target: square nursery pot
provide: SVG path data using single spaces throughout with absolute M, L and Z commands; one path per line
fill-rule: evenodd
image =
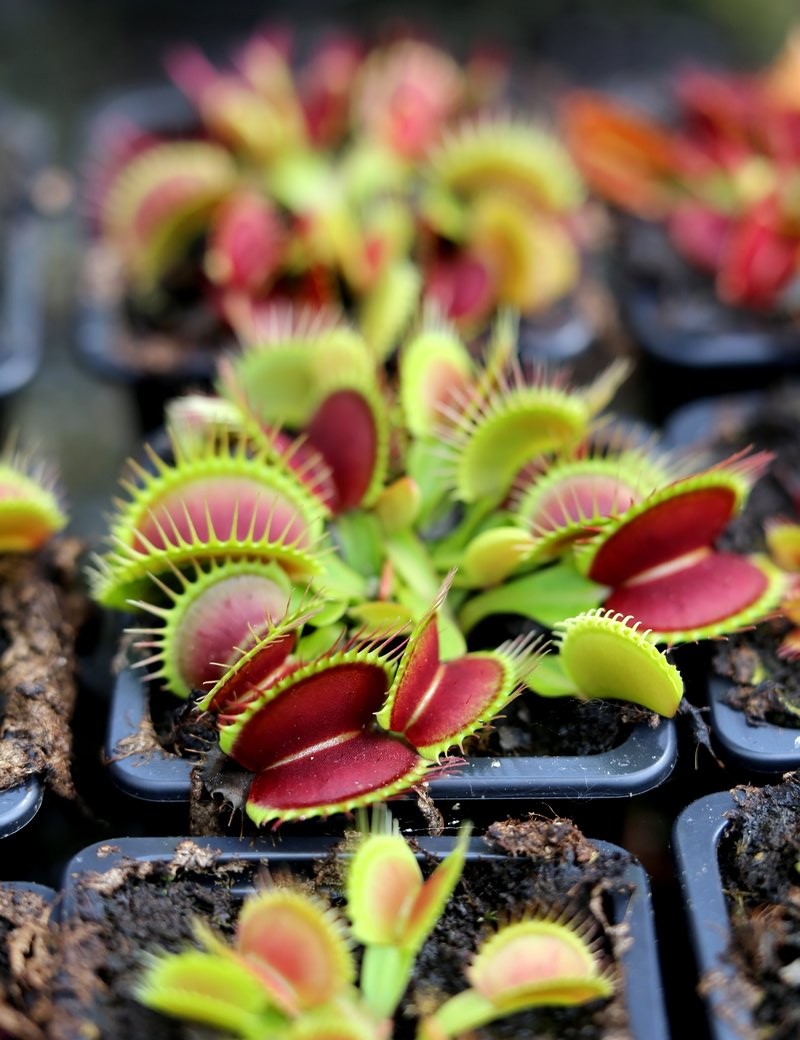
M 587 799 L 622 798 L 648 791 L 668 779 L 677 760 L 677 740 L 673 720 L 660 719 L 655 726 L 643 721 L 632 726 L 618 746 L 595 754 L 546 756 L 470 756 L 452 774 L 430 780 L 429 793 L 435 801 L 482 802 L 486 808 L 491 801 L 543 798 Z M 127 667 L 117 675 L 112 689 L 105 753 L 112 779 L 122 790 L 136 798 L 154 802 L 189 802 L 192 770 L 197 761 L 167 751 L 152 740 L 143 745 L 152 729 L 149 687 L 135 670 Z
M 76 856 L 66 868 L 59 910 L 59 925 L 62 942 L 61 968 L 55 981 L 55 1018 L 48 1035 L 56 1040 L 73 1040 L 91 1034 L 125 1039 L 146 1033 L 153 1039 L 188 1035 L 154 1013 L 142 1010 L 129 994 L 133 973 L 141 967 L 148 921 L 166 915 L 174 919 L 174 931 L 166 933 L 170 949 L 180 949 L 188 943 L 192 913 L 213 916 L 215 926 L 229 932 L 241 899 L 253 890 L 254 880 L 293 873 L 317 878 L 335 901 L 341 882 L 331 857 L 322 868 L 333 842 L 308 838 L 287 839 L 277 845 L 265 840 L 226 839 L 202 840 L 172 838 L 152 839 L 125 839 L 91 846 Z M 648 878 L 642 867 L 620 848 L 600 842 L 585 845 L 590 859 L 599 852 L 614 864 L 613 875 L 603 882 L 606 927 L 623 981 L 610 1014 L 616 1026 L 607 1034 L 617 1036 L 616 1017 L 625 1015 L 629 1029 L 623 1034 L 637 1040 L 667 1040 L 668 1034 L 657 959 Z M 503 853 L 483 839 L 471 839 L 465 871 L 467 879 L 504 878 L 497 891 L 514 886 L 505 908 L 528 898 L 539 872 L 533 861 Z M 420 856 L 439 859 L 452 848 L 452 838 L 420 839 Z M 94 961 L 105 949 L 113 951 L 101 985 L 85 972 L 97 970 Z M 458 888 L 452 898 L 461 921 L 471 885 Z M 587 869 L 567 855 L 565 868 L 573 882 Z M 429 979 L 425 949 L 418 960 L 420 978 Z M 596 1024 L 580 1036 L 603 1037 L 607 1028 Z M 190 902 L 189 883 L 198 882 L 200 904 Z M 561 1009 L 572 1015 L 595 1017 L 597 1010 Z M 120 1000 L 116 972 L 123 976 L 121 1002 L 114 1013 L 112 1000 Z M 126 926 L 126 934 L 113 941 L 121 920 Z M 440 948 L 434 943 L 431 963 L 436 967 Z M 495 1036 L 491 1026 L 482 1035 Z M 86 945 L 87 928 L 93 937 Z M 442 933 L 452 935 L 444 923 Z M 585 885 L 584 893 L 597 890 Z
M 798 917 L 793 873 L 797 857 L 798 811 L 800 800 L 796 778 L 776 787 L 738 789 L 705 796 L 687 807 L 679 816 L 673 830 L 673 852 L 699 978 L 699 991 L 705 1004 L 712 1040 L 741 1040 L 745 1037 L 768 1036 L 787 1039 L 798 1035 L 799 1022 L 797 997 Z M 764 850 L 774 857 L 782 848 L 787 898 L 783 908 L 753 881 L 767 861 Z M 772 813 L 775 821 L 781 820 L 775 811 L 782 805 L 789 818 L 790 842 L 777 836 L 777 830 L 758 830 L 754 822 L 757 812 Z M 741 825 L 744 818 L 750 839 L 741 841 Z M 742 874 L 744 860 L 750 860 L 751 875 Z M 790 921 L 788 936 L 782 920 Z
M 659 422 L 681 405 L 694 399 L 762 387 L 783 376 L 800 372 L 800 327 L 787 316 L 767 315 L 728 306 L 718 300 L 709 281 L 692 269 L 674 250 L 660 226 L 622 217 L 621 256 L 615 276 L 617 298 L 623 323 L 642 353 L 642 379 L 653 418 Z
M 797 506 L 793 499 L 794 480 L 800 480 L 800 384 L 784 383 L 771 390 L 724 396 L 692 402 L 677 410 L 664 426 L 663 444 L 669 449 L 710 448 L 715 458 L 723 458 L 749 445 L 775 451 L 776 459 L 768 474 L 753 488 L 744 516 L 751 515 L 760 526 L 768 516 L 797 517 Z M 775 777 L 800 767 L 800 714 L 794 725 L 788 712 L 781 718 L 774 707 L 764 706 L 722 670 L 731 669 L 736 658 L 724 659 L 740 645 L 745 646 L 750 637 L 746 632 L 723 643 L 714 657 L 721 663 L 708 669 L 706 679 L 711 730 L 722 756 L 754 777 Z M 751 524 L 744 519 L 742 526 L 734 525 L 734 538 L 739 551 L 765 551 L 762 539 L 752 545 Z M 777 644 L 783 630 L 778 622 L 774 631 L 766 625 L 759 626 L 766 651 Z M 786 675 L 797 674 L 797 668 L 788 663 Z

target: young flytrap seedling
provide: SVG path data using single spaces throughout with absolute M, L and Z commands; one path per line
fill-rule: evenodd
M 452 850 L 425 880 L 418 862 L 405 840 L 395 831 L 363 836 L 345 865 L 346 921 L 320 898 L 290 883 L 264 889 L 244 902 L 232 945 L 219 938 L 204 922 L 195 924 L 199 949 L 154 957 L 137 987 L 137 999 L 163 1013 L 211 1025 L 248 1040 L 269 1036 L 282 1040 L 388 1040 L 417 955 L 439 919 L 458 882 L 464 866 L 468 829 L 464 828 Z M 437 1040 L 464 1035 L 481 1026 L 514 1013 L 542 1005 L 574 1005 L 611 997 L 613 984 L 584 928 L 564 920 L 523 914 L 520 919 L 504 924 L 481 944 L 466 972 L 469 986 L 418 1022 L 418 1040 Z M 358 982 L 353 944 L 364 947 Z
M 167 56 L 168 73 L 196 110 L 199 124 L 195 137 L 165 138 L 132 130 L 116 135 L 89 185 L 89 206 L 102 240 L 119 259 L 137 309 L 157 320 L 173 297 L 192 289 L 223 325 L 239 327 L 243 314 L 279 302 L 350 310 L 376 354 L 387 357 L 407 327 L 423 291 L 464 328 L 479 329 L 499 306 L 515 306 L 527 314 L 539 313 L 573 289 L 579 277 L 579 248 L 573 225 L 583 199 L 579 178 L 567 153 L 547 131 L 518 116 L 497 114 L 506 74 L 500 63 L 477 55 L 462 65 L 433 44 L 405 38 L 368 49 L 352 38 L 334 38 L 322 43 L 302 65 L 293 61 L 291 42 L 276 32 L 260 32 L 244 44 L 228 71 L 218 71 L 196 47 L 182 46 Z
M 219 398 L 182 400 L 171 411 L 171 459 L 150 452 L 148 466 L 134 465 L 112 524 L 110 549 L 98 558 L 92 583 L 98 601 L 118 609 L 130 604 L 153 619 L 152 627 L 133 629 L 152 677 L 216 716 L 221 750 L 252 775 L 245 811 L 258 824 L 351 810 L 412 788 L 497 714 L 524 685 L 546 696 L 622 697 L 669 717 L 677 710 L 683 688 L 677 671 L 655 647 L 715 636 L 749 625 L 777 608 L 786 580 L 769 560 L 718 550 L 715 544 L 769 460 L 765 454 L 744 453 L 699 473 L 612 429 L 599 417 L 626 373 L 616 364 L 584 388 L 572 388 L 563 371 L 523 373 L 514 355 L 514 325 L 505 317 L 496 327 L 484 362 L 475 361 L 453 326 L 427 314 L 398 353 L 396 376 L 390 378 L 360 333 L 340 321 L 280 311 L 261 321 L 256 339 L 220 365 Z M 468 653 L 467 638 L 482 620 L 510 613 L 556 632 L 559 654 L 542 659 L 533 637 Z
M 800 49 L 794 35 L 770 68 L 753 75 L 739 75 L 693 70 L 679 76 L 675 90 L 680 116 L 678 127 L 670 128 L 598 94 L 578 92 L 566 100 L 564 130 L 572 153 L 592 189 L 622 210 L 648 220 L 664 222 L 677 249 L 692 263 L 713 275 L 718 295 L 727 303 L 763 310 L 795 311 L 797 304 L 800 156 L 798 85 L 800 81 Z

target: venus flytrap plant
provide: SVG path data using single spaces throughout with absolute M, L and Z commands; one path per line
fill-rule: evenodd
M 122 609 L 130 598 L 152 591 L 152 576 L 163 579 L 176 569 L 193 568 L 198 562 L 225 559 L 252 559 L 277 562 L 290 577 L 303 581 L 318 570 L 325 510 L 286 466 L 277 465 L 275 455 L 265 448 L 253 454 L 245 441 L 221 434 L 191 445 L 173 439 L 174 463 L 167 462 L 148 446 L 151 471 L 132 460 L 129 465 L 132 476 L 121 481 L 129 499 L 118 501 L 109 536 L 110 549 L 97 557 L 92 577 L 94 598 L 105 605 Z
M 465 860 L 469 827 L 463 828 L 452 850 L 425 879 L 415 856 L 396 828 L 386 827 L 386 816 L 373 817 L 373 832 L 360 837 L 345 866 L 346 913 L 351 926 L 319 897 L 291 883 L 264 889 L 244 901 L 232 943 L 221 940 L 202 920 L 194 925 L 199 948 L 152 957 L 136 987 L 136 998 L 162 1013 L 210 1025 L 247 1040 L 270 1036 L 280 1040 L 388 1040 L 393 1034 L 393 1019 L 411 977 L 415 958 L 442 915 L 460 879 Z M 463 1034 L 496 1019 L 543 1004 L 578 1004 L 611 996 L 614 989 L 584 928 L 548 917 L 526 915 L 502 926 L 480 946 L 466 974 L 471 986 L 419 1021 L 418 1040 L 434 1040 Z M 358 980 L 353 950 L 356 942 L 364 947 Z
M 373 833 L 358 845 L 347 868 L 346 881 L 347 911 L 354 938 L 364 946 L 360 978 L 360 987 L 365 1004 L 377 1019 L 388 1019 L 394 1014 L 406 989 L 416 956 L 441 915 L 459 880 L 463 870 L 470 828 L 467 824 L 460 832 L 454 849 L 425 880 L 414 853 L 396 830 L 391 833 Z

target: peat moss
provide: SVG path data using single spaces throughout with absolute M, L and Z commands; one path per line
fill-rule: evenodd
M 729 956 L 747 980 L 754 1020 L 771 1040 L 794 1040 L 800 1033 L 800 866 L 800 778 L 795 774 L 782 784 L 760 788 L 744 787 L 736 789 L 737 807 L 729 814 L 731 821 L 720 844 L 720 864 L 733 935 Z
M 88 874 L 75 883 L 61 931 L 61 968 L 56 981 L 55 1013 L 47 1036 L 53 1040 L 71 1040 L 76 1036 L 122 1040 L 186 1040 L 217 1037 L 217 1032 L 175 1021 L 137 1004 L 133 990 L 148 954 L 160 949 L 176 951 L 191 943 L 191 921 L 200 914 L 222 935 L 232 934 L 243 891 L 254 882 L 253 866 L 240 863 L 220 865 L 198 857 L 198 848 L 188 841 L 172 863 L 124 863 L 104 873 Z M 465 986 L 464 971 L 477 944 L 501 922 L 537 910 L 579 922 L 594 939 L 600 958 L 612 973 L 629 934 L 612 909 L 615 900 L 628 893 L 623 874 L 628 861 L 624 854 L 597 850 L 569 821 L 532 818 L 493 825 L 488 839 L 505 858 L 471 861 L 435 930 L 421 952 L 396 1021 L 394 1040 L 412 1040 L 420 1008 L 427 1011 Z M 614 997 L 575 1008 L 544 1008 L 516 1015 L 476 1033 L 483 1040 L 512 1038 L 550 1040 L 617 1040 L 629 1034 L 621 984 Z M 341 904 L 338 866 L 331 856 L 317 864 L 315 883 L 333 903 Z M 276 878 L 287 868 L 275 866 Z

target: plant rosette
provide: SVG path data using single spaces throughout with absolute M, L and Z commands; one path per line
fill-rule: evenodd
M 4 643 L 0 689 L 0 837 L 15 833 L 34 817 L 42 801 L 45 786 L 64 798 L 75 797 L 71 773 L 72 739 L 70 724 L 76 697 L 75 638 L 86 612 L 86 600 L 78 589 L 77 556 L 82 547 L 75 541 L 55 537 L 68 523 L 52 478 L 45 465 L 9 447 L 0 458 L 0 610 Z
M 498 322 L 482 363 L 474 359 L 452 326 L 429 316 L 403 345 L 390 382 L 360 333 L 343 324 L 275 312 L 252 343 L 220 366 L 219 397 L 182 399 L 171 411 L 169 455 L 131 466 L 112 520 L 107 551 L 98 555 L 91 578 L 95 599 L 108 608 L 134 607 L 145 621 L 130 630 L 150 678 L 209 715 L 204 732 L 242 770 L 245 813 L 257 824 L 332 814 L 405 792 L 457 765 L 452 754 L 470 752 L 463 776 L 436 778 L 441 796 L 482 797 L 493 787 L 507 797 L 531 796 L 517 764 L 493 783 L 493 746 L 474 742 L 495 716 L 543 701 L 519 693 L 529 688 L 571 716 L 578 704 L 621 701 L 611 712 L 652 726 L 650 751 L 627 758 L 626 778 L 617 784 L 615 737 L 594 761 L 583 760 L 568 780 L 561 763 L 544 760 L 540 795 L 606 796 L 649 788 L 669 774 L 675 750 L 668 722 L 682 701 L 682 678 L 661 648 L 731 632 L 770 613 L 784 592 L 781 571 L 766 559 L 718 549 L 717 543 L 769 459 L 762 453 L 742 453 L 706 470 L 695 470 L 615 431 L 600 416 L 625 373 L 614 364 L 585 387 L 571 387 L 561 371 L 523 375 L 515 358 L 513 323 Z M 535 707 L 519 715 L 513 742 L 537 727 Z M 114 759 L 142 749 L 135 739 L 110 751 Z M 206 760 L 211 790 L 220 777 L 215 754 Z M 483 747 L 491 761 L 477 764 L 471 753 Z M 536 633 L 553 635 L 547 655 Z
M 699 991 L 705 1004 L 712 1040 L 727 1040 L 768 1030 L 773 1036 L 789 1038 L 797 1032 L 796 967 L 798 963 L 797 930 L 798 796 L 796 775 L 788 775 L 782 784 L 760 788 L 740 787 L 704 797 L 683 810 L 674 827 L 673 842 L 676 864 L 700 978 Z
M 564 126 L 572 152 L 591 188 L 626 217 L 620 224 L 624 270 L 620 301 L 627 322 L 665 381 L 653 403 L 664 414 L 675 401 L 753 386 L 800 363 L 791 319 L 796 309 L 797 259 L 798 108 L 788 84 L 800 78 L 797 41 L 792 37 L 770 67 L 749 76 L 696 69 L 684 72 L 675 80 L 675 125 L 667 126 L 597 93 L 577 92 L 566 100 Z
M 694 444 L 719 457 L 756 439 L 775 454 L 772 462 L 755 486 L 742 515 L 730 527 L 726 540 L 738 551 L 757 551 L 767 553 L 784 574 L 787 588 L 774 618 L 719 643 L 709 665 L 709 702 L 712 728 L 722 754 L 753 775 L 779 775 L 800 765 L 800 693 L 797 684 L 797 632 L 796 577 L 800 562 L 800 535 L 797 488 L 800 459 L 797 449 L 797 388 L 788 384 L 774 390 L 696 402 L 678 411 L 664 430 L 669 444 Z
M 80 334 L 83 357 L 108 376 L 185 385 L 213 377 L 214 358 L 263 308 L 277 303 L 350 313 L 379 357 L 389 357 L 423 300 L 430 299 L 469 335 L 481 332 L 500 307 L 516 307 L 530 320 L 529 353 L 564 358 L 582 350 L 592 337 L 586 321 L 568 302 L 579 296 L 582 187 L 571 160 L 555 138 L 525 117 L 504 114 L 506 70 L 502 62 L 477 53 L 461 65 L 441 47 L 407 38 L 371 48 L 344 34 L 323 40 L 302 63 L 294 60 L 290 42 L 278 33 L 260 32 L 244 43 L 230 68 L 218 71 L 198 49 L 186 44 L 167 55 L 165 65 L 179 93 L 145 91 L 101 110 L 90 133 L 86 192 L 93 236 L 88 256 Z
M 395 1006 L 398 1027 L 425 1035 L 450 1035 L 449 1020 L 505 1017 L 525 1028 L 589 1028 L 596 1036 L 611 1035 L 624 1023 L 632 1036 L 667 1036 L 646 878 L 640 866 L 618 847 L 588 841 L 567 821 L 530 820 L 499 824 L 490 839 L 421 839 L 416 859 L 404 842 L 398 853 L 384 835 L 375 835 L 337 855 L 331 843 L 299 838 L 273 844 L 240 840 L 126 839 L 85 850 L 68 865 L 60 913 L 61 964 L 52 1035 L 70 1035 L 91 1023 L 102 1035 L 135 1036 L 145 1022 L 151 1036 L 184 1035 L 165 1015 L 193 1018 L 240 1036 L 258 1035 L 267 1017 L 274 1035 L 318 1037 L 335 1024 L 348 1038 L 389 1036 Z M 364 949 L 358 981 L 349 943 Z M 376 905 L 363 921 L 356 904 Z M 521 973 L 508 963 L 512 955 L 518 969 L 524 956 L 530 967 Z M 85 944 L 86 926 L 98 941 Z M 464 965 L 481 949 L 464 976 Z M 538 981 L 522 979 L 529 969 Z

